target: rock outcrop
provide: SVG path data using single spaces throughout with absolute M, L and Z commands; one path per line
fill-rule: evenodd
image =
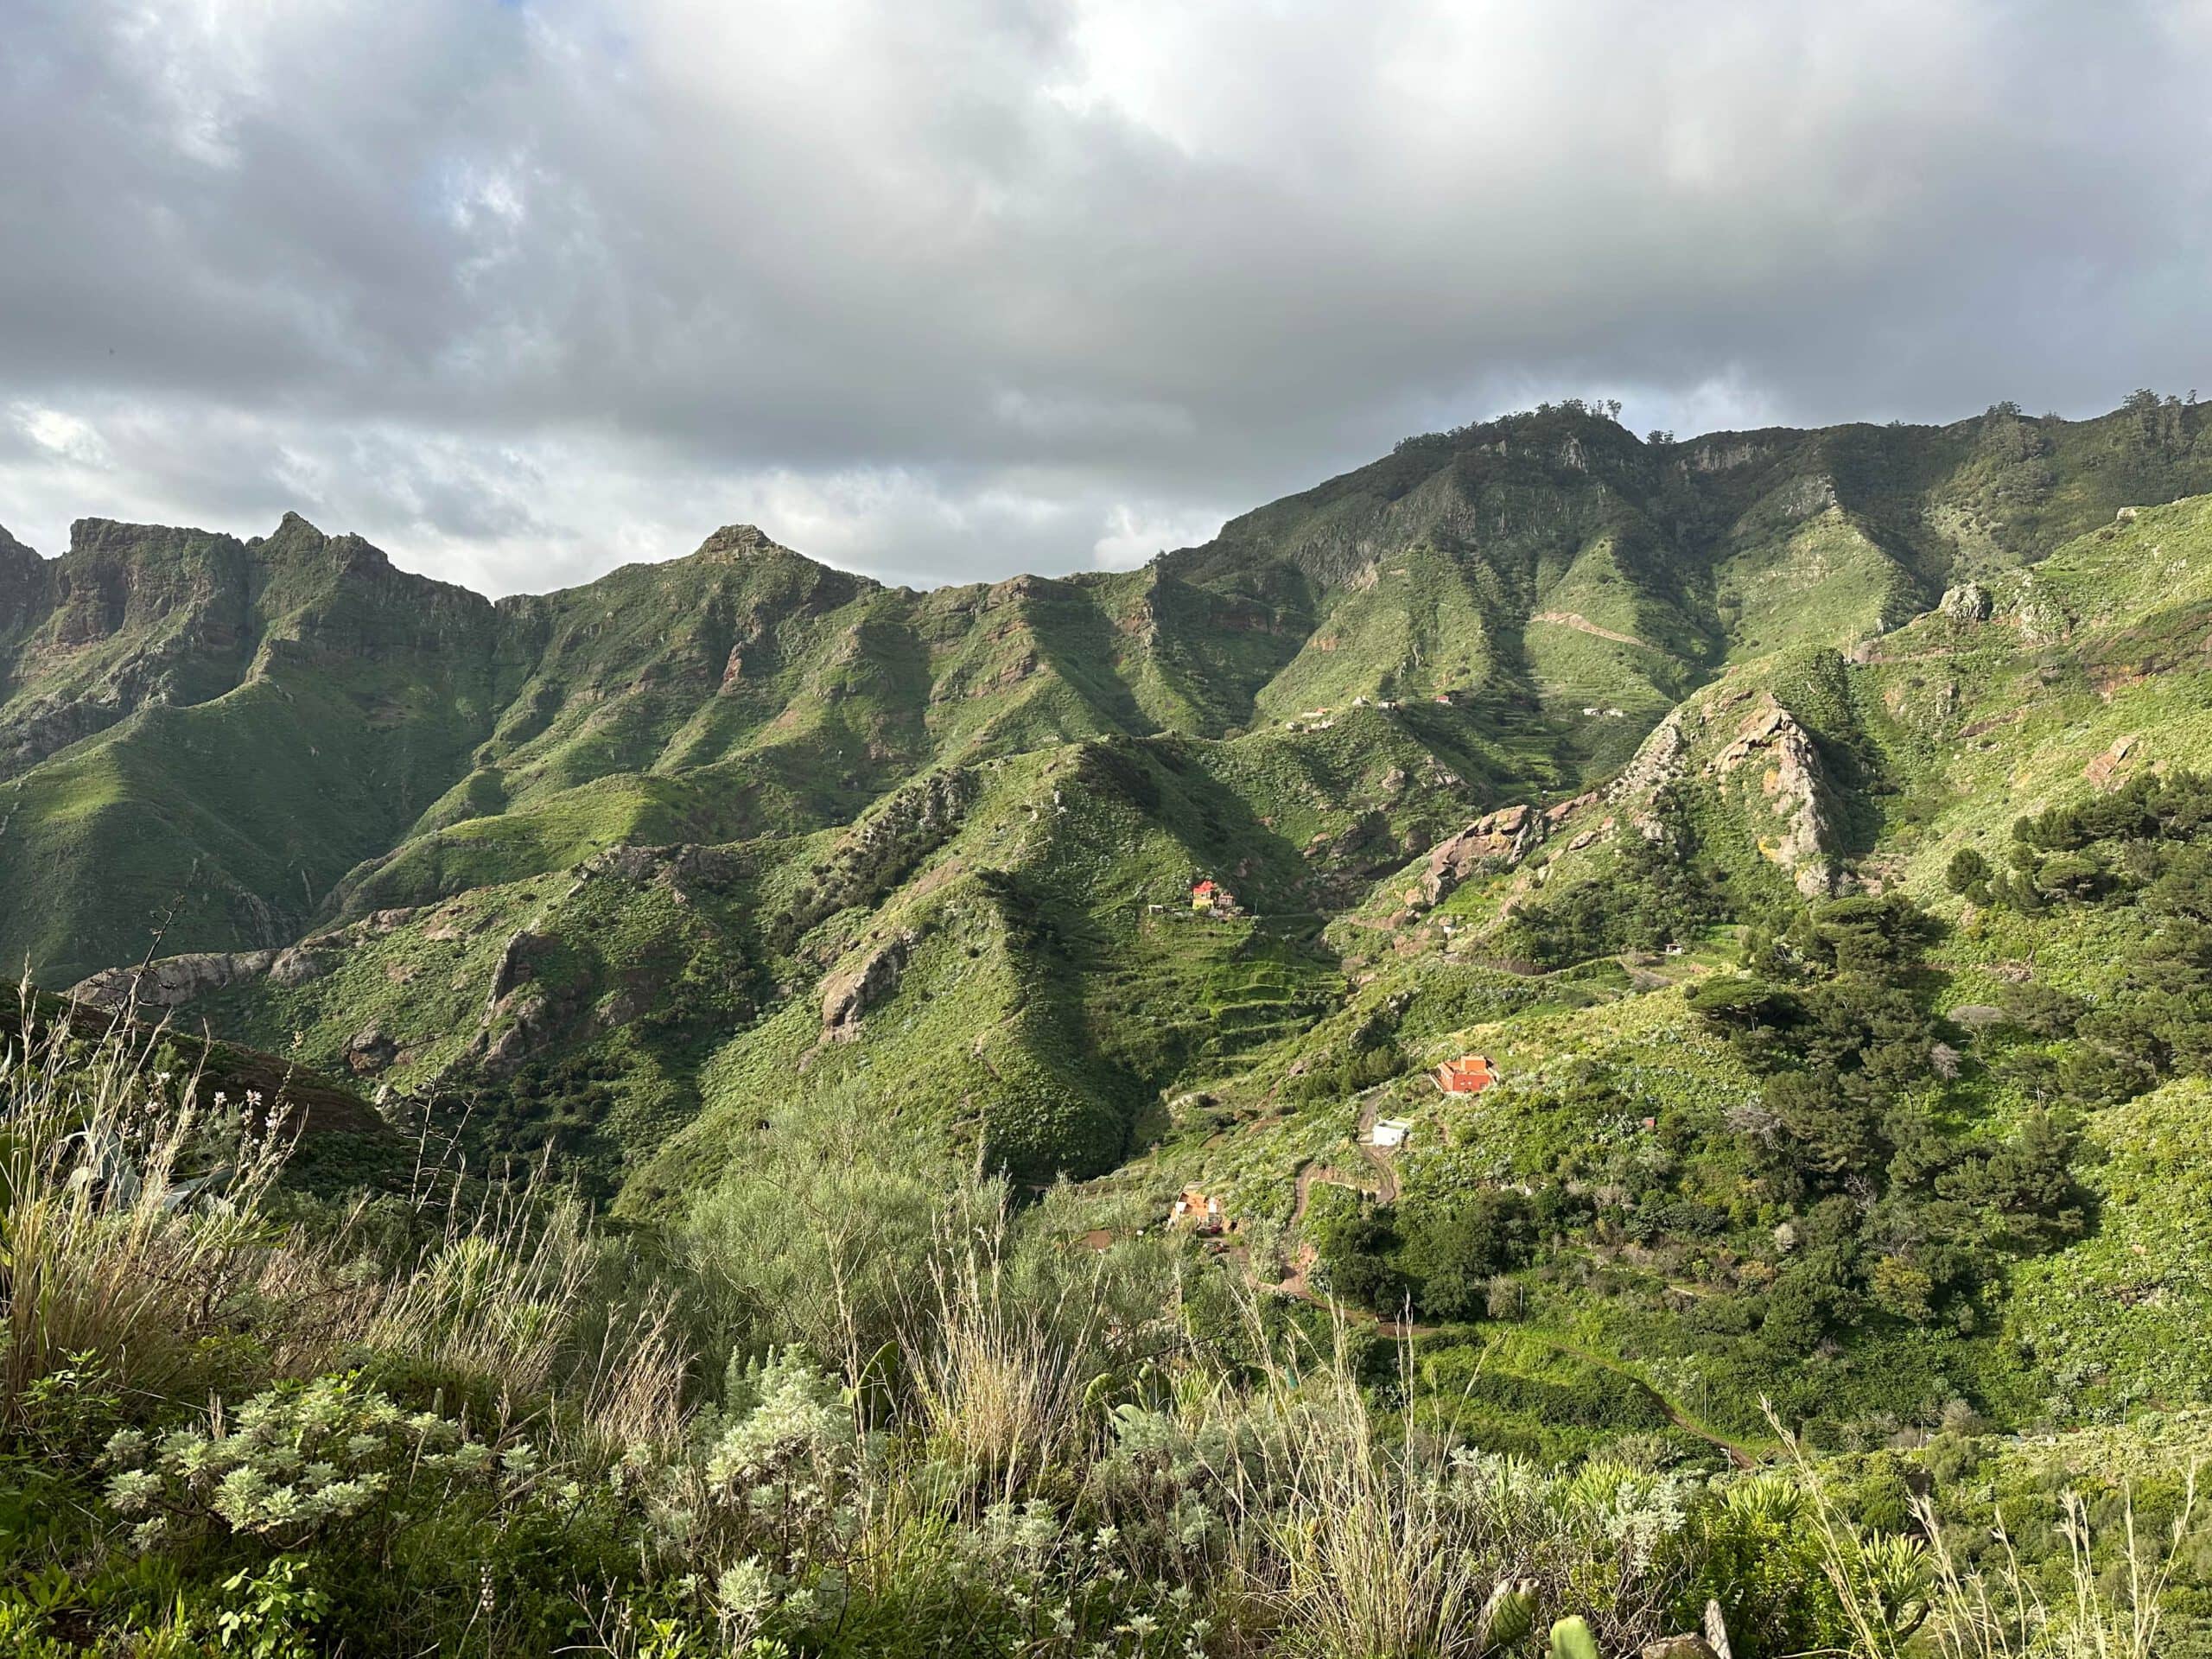
M 1437 845 L 1429 854 L 1422 878 L 1421 893 L 1429 906 L 1438 904 L 1469 876 L 1485 865 L 1510 867 L 1519 862 L 1546 833 L 1548 817 L 1524 803 L 1493 811 Z
M 1607 798 L 1613 801 L 1647 800 L 1682 775 L 1691 745 L 1691 721 L 1702 720 L 1688 703 L 1675 709 L 1652 728 L 1627 766 L 1605 791 Z
M 2124 779 L 2121 774 L 2123 765 L 2137 742 L 2137 735 L 2131 734 L 2119 738 L 2087 764 L 2083 771 L 2084 778 L 2099 789 L 2109 791 L 2117 789 Z
M 399 1052 L 397 1041 L 384 1031 L 380 1024 L 372 1021 L 350 1039 L 344 1057 L 349 1070 L 357 1076 L 374 1075 L 390 1066 Z
M 894 991 L 916 936 L 902 931 L 877 944 L 853 966 L 831 974 L 823 982 L 821 1004 L 822 1021 L 821 1042 L 846 1042 L 858 1039 L 865 1014 Z
M 1707 764 L 1707 773 L 1721 779 L 1749 768 L 1758 767 L 1758 785 L 1780 826 L 1777 836 L 1760 840 L 1763 852 L 1791 874 L 1799 891 L 1809 898 L 1834 893 L 1839 880 L 1833 809 L 1822 762 L 1812 737 L 1788 710 L 1769 695 L 1763 695 L 1732 740 Z
M 1989 590 L 1979 582 L 1969 582 L 1946 590 L 1937 607 L 1942 614 L 1956 622 L 1980 623 L 1989 621 L 1994 612 L 1994 601 Z
M 226 953 L 188 953 L 162 958 L 141 965 L 101 970 L 76 983 L 67 993 L 73 1001 L 105 1008 L 172 1009 L 245 978 L 269 973 L 281 954 L 274 950 Z

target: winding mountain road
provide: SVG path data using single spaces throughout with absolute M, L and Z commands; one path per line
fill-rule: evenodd
M 1314 1184 L 1334 1185 L 1386 1204 L 1395 1202 L 1401 1187 L 1389 1151 L 1372 1145 L 1371 1137 L 1378 1108 L 1371 1100 L 1362 1107 L 1355 1131 L 1355 1147 L 1375 1175 L 1374 1185 L 1351 1179 L 1331 1166 L 1309 1161 L 1298 1171 L 1290 1231 L 1294 1235 L 1304 1223 Z M 1355 1323 L 1373 1323 L 1380 1334 L 1393 1338 L 1435 1334 L 1442 1327 L 1383 1319 L 1326 1296 L 1311 1287 L 1308 1276 L 1318 1257 L 1313 1246 L 1300 1245 L 1289 1275 L 1270 1287 L 1281 1294 L 1293 1295 Z

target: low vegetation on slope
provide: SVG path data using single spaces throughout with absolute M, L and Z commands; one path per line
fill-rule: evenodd
M 1332 1656 L 1624 1653 L 1661 1638 L 1686 1652 L 1893 1654 L 1912 1639 L 1983 1653 L 2146 1654 L 2194 1637 L 2197 1532 L 2184 1488 L 2161 1473 L 2119 1487 L 2144 1447 L 1994 1443 L 1962 1418 L 1922 1451 L 1743 1475 L 1665 1455 L 1655 1433 L 1566 1471 L 1438 1441 L 1367 1389 L 1356 1333 L 1305 1331 L 1157 1236 L 1095 1250 L 1071 1237 L 1058 1200 L 1021 1212 L 880 1117 L 849 1147 L 850 1116 L 801 1113 L 753 1185 L 657 1242 L 598 1230 L 555 1188 L 487 1185 L 431 1164 L 367 1201 L 320 1202 L 287 1184 L 284 1133 L 228 1115 L 188 1075 L 142 1070 L 132 1041 L 50 1027 L 0 1046 L 9 1300 L 0 1372 L 0 1629 L 16 1653 L 682 1653 Z M 1992 1513 L 1984 1489 L 1999 1496 L 2001 1547 L 1973 1541 Z M 2078 1526 L 2090 1502 L 2126 1519 Z

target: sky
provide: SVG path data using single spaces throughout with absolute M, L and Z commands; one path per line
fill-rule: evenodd
M 747 522 L 817 559 L 912 585 L 1128 565 L 1211 536 L 1224 518 L 1370 460 L 1402 437 L 1569 396 L 1619 398 L 1635 430 L 1964 416 L 2001 399 L 2076 416 L 2212 377 L 2212 1 L 1339 0 L 8 0 L 0 4 L 0 525 L 51 556 L 81 515 L 267 532 L 287 509 L 376 541 L 399 563 L 496 594 L 545 589 L 693 548 L 716 525 Z

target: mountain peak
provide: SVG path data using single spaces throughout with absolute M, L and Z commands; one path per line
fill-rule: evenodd
M 111 556 L 135 560 L 182 548 L 239 550 L 244 544 L 228 532 L 209 531 L 200 527 L 149 524 L 89 516 L 77 519 L 71 524 L 68 556 L 77 557 Z
M 264 557 L 298 549 L 315 549 L 323 546 L 329 539 L 321 529 L 296 511 L 286 511 L 278 524 L 268 536 L 252 538 L 246 545 L 261 553 Z
M 45 564 L 35 550 L 16 539 L 5 527 L 0 527 L 0 632 L 19 625 L 44 585 Z
M 735 524 L 723 526 L 707 537 L 696 550 L 696 556 L 729 560 L 771 554 L 798 558 L 805 556 L 774 541 L 753 524 Z

